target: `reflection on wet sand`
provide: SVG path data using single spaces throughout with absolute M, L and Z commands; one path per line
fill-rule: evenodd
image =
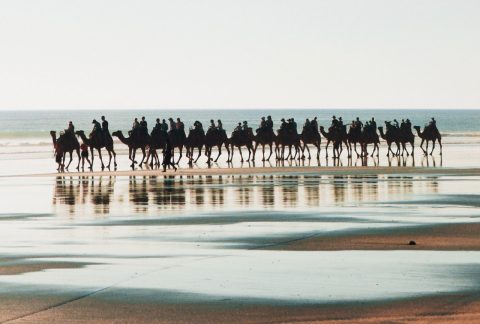
M 157 214 L 162 211 L 191 210 L 205 212 L 226 206 L 230 208 L 268 209 L 281 207 L 288 208 L 306 208 L 373 201 L 387 200 L 393 197 L 404 196 L 414 193 L 437 193 L 439 184 L 436 177 L 380 175 L 365 176 L 287 175 L 282 176 L 276 175 L 234 175 L 229 176 L 132 176 L 127 178 L 115 177 L 58 177 L 54 188 L 53 205 L 64 210 L 69 214 L 84 214 L 90 210 L 95 214 L 105 214 L 112 213 L 111 208 L 115 209 L 115 213 L 132 215 L 139 214 Z

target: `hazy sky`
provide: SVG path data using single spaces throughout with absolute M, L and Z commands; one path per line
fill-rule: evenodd
M 188 1 L 110 0 L 1 0 L 0 8 L 0 109 L 155 108 L 284 108 L 288 107 L 319 108 L 333 107 L 338 108 L 480 108 L 480 1 L 445 0 L 235 0 L 194 0 Z

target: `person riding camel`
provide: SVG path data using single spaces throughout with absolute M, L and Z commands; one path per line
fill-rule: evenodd
M 210 125 L 208 130 L 216 130 L 217 128 L 213 119 L 211 120 L 210 121 Z
M 111 137 L 109 130 L 109 124 L 105 117 L 106 116 L 101 116 L 102 124 L 102 131 L 105 137 L 105 140 L 108 141 L 112 138 Z
M 344 126 L 342 117 L 339 117 L 338 120 L 338 128 L 340 128 Z
M 267 115 L 266 126 L 267 130 L 272 131 L 273 129 L 273 121 L 270 115 L 268 117 Z
M 310 127 L 314 133 L 318 133 L 318 124 L 317 117 L 313 117 L 315 118 L 310 122 Z
M 160 120 L 158 117 L 156 120 L 156 123 L 153 129 L 153 131 L 158 132 L 160 132 L 162 129 L 162 123 L 161 125 Z
M 100 135 L 102 131 L 100 123 L 94 119 L 92 122 L 93 125 L 94 123 L 94 126 L 90 135 L 91 138 L 97 131 Z
M 292 130 L 293 131 L 296 133 L 297 133 L 297 124 L 294 119 L 295 118 L 291 118 L 291 122 Z
M 185 127 L 184 123 L 179 119 L 181 118 L 177 118 L 176 128 L 180 133 L 181 137 L 185 140 L 186 136 L 185 131 Z M 202 127 L 202 132 L 203 130 L 203 125 Z M 201 126 L 201 123 L 200 124 Z
M 162 119 L 161 128 L 162 131 L 167 132 L 168 132 L 168 124 L 167 124 L 165 119 Z
M 359 117 L 356 117 L 356 122 L 355 120 L 356 127 L 357 127 L 361 130 L 363 126 L 363 124 L 360 120 Z
M 260 127 L 257 130 L 256 128 L 256 133 L 258 133 L 262 131 L 262 132 L 266 130 L 266 122 L 265 117 L 261 117 Z
M 128 132 L 129 134 L 129 136 L 135 135 L 140 126 L 139 121 L 138 123 L 138 118 L 135 118 L 133 123 L 132 125 L 132 129 Z
M 223 130 L 224 132 L 223 125 L 220 119 L 218 119 L 217 122 L 217 129 L 222 132 Z
M 375 130 L 377 129 L 377 125 L 375 120 L 374 117 L 372 117 L 370 123 L 371 127 Z
M 65 134 L 71 136 L 71 137 L 75 137 L 75 128 L 72 121 L 69 121 L 67 129 L 65 129 Z
M 303 128 L 304 130 L 308 130 L 309 132 L 311 125 L 311 123 L 309 119 L 307 118 L 304 124 Z
M 170 118 L 168 119 L 170 124 L 170 129 L 172 132 L 176 130 L 177 128 L 175 123 L 173 119 L 174 118 Z
M 234 132 L 241 132 L 242 130 L 242 125 L 240 121 L 236 127 L 235 126 Z
M 435 127 L 436 127 L 436 122 L 435 118 L 432 117 L 430 122 L 428 123 L 431 125 Z
M 248 125 L 247 121 L 244 121 L 243 123 L 242 130 L 246 132 L 247 132 L 249 127 L 248 126 Z
M 332 118 L 331 127 L 329 128 L 335 129 L 338 125 L 338 121 L 335 115 Z
M 398 130 L 399 127 L 399 123 L 395 118 L 393 121 L 394 125 Z
M 408 119 L 406 119 L 405 126 L 406 124 L 406 129 L 411 130 L 411 125 L 412 125 L 410 120 Z
M 284 118 L 282 118 L 281 121 L 280 130 L 285 130 L 287 129 L 287 125 L 288 125 Z
M 141 118 L 140 125 L 143 135 L 147 135 L 148 137 L 148 132 L 147 121 L 146 121 L 144 116 Z

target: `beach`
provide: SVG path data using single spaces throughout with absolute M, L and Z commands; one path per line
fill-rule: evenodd
M 185 168 L 163 174 L 155 169 L 56 173 L 55 172 L 0 176 L 0 195 L 5 198 L 0 219 L 2 230 L 0 254 L 1 322 L 109 322 L 121 319 L 125 322 L 151 321 L 156 322 L 338 322 L 343 323 L 410 322 L 417 323 L 478 321 L 480 314 L 479 289 L 480 255 L 478 185 L 480 181 L 480 169 L 467 167 L 429 166 L 284 166 Z M 28 203 L 18 205 L 18 195 L 28 197 Z

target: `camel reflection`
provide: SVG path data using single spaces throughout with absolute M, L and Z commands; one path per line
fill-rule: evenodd
M 64 177 L 58 176 L 56 180 L 54 188 L 53 203 L 54 206 L 69 206 L 67 209 L 68 213 L 72 214 L 77 212 L 75 206 L 80 205 L 92 205 L 94 208 L 93 212 L 96 214 L 108 214 L 110 211 L 109 207 L 111 202 L 114 188 L 115 177 L 98 177 L 96 180 L 94 176 Z
M 309 174 L 305 175 L 247 175 L 213 176 L 132 176 L 127 178 L 103 177 L 60 177 L 56 179 L 53 198 L 53 206 L 66 210 L 68 214 L 126 214 L 130 215 L 143 214 L 160 215 L 158 210 L 171 211 L 188 209 L 194 211 L 207 211 L 225 207 L 233 209 L 242 209 L 309 208 L 395 199 L 406 195 L 438 192 L 439 181 L 435 177 L 400 175 L 328 175 Z

